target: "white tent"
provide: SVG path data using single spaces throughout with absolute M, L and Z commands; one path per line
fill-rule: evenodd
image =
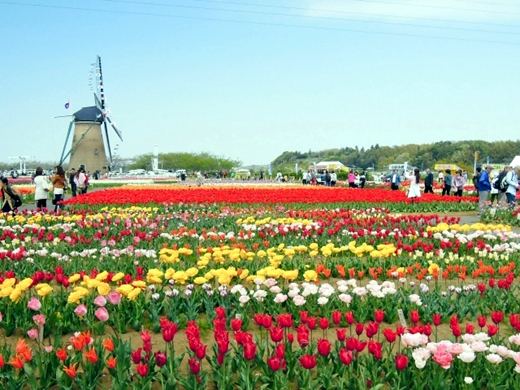
M 513 167 L 518 166 L 516 165 L 520 165 L 520 156 L 516 156 L 512 161 L 510 165 Z
M 347 169 L 341 162 L 337 161 L 322 161 L 317 164 L 317 168 L 318 170 L 322 169 L 331 170 L 347 170 Z

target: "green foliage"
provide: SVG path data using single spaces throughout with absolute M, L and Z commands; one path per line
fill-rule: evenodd
M 216 156 L 212 154 L 203 152 L 205 153 L 173 153 L 159 154 L 160 165 L 162 169 L 172 169 L 170 170 L 184 169 L 188 171 L 208 171 L 229 170 L 240 165 L 240 161 L 232 160 L 224 157 Z M 128 169 L 143 169 L 150 170 L 151 166 L 152 154 L 144 154 L 134 158 Z
M 355 147 L 346 147 L 338 149 L 331 149 L 314 152 L 310 150 L 306 153 L 285 151 L 272 162 L 273 172 L 290 170 L 297 162 L 303 169 L 314 162 L 327 161 L 339 161 L 345 165 L 366 168 L 373 167 L 377 170 L 386 170 L 390 164 L 407 162 L 422 169 L 431 168 L 438 163 L 449 163 L 456 164 L 465 169 L 472 170 L 475 152 L 479 152 L 479 163 L 483 164 L 489 155 L 491 163 L 510 163 L 520 149 L 520 140 L 514 141 L 504 141 L 488 142 L 479 140 L 471 141 L 443 141 L 430 144 L 412 144 L 397 146 L 380 146 L 376 144 L 367 149 Z

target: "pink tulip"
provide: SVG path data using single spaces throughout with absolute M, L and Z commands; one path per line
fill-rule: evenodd
M 40 314 L 33 316 L 33 320 L 37 326 L 43 326 L 45 324 L 46 320 L 44 315 Z
M 36 329 L 30 329 L 27 333 L 28 337 L 32 339 L 33 339 L 33 340 L 38 338 L 38 330 Z
M 53 347 L 52 345 L 48 345 L 44 347 L 44 348 L 47 353 L 49 353 L 53 351 Z
M 87 309 L 85 305 L 83 304 L 79 305 L 78 305 L 74 311 L 79 317 L 83 317 L 87 313 Z
M 106 305 L 107 301 L 105 297 L 101 295 L 99 295 L 95 298 L 94 303 L 95 305 L 99 307 L 104 307 Z
M 37 311 L 41 309 L 41 303 L 36 297 L 32 297 L 28 302 L 27 307 L 32 310 L 35 311 Z
M 117 305 L 120 303 L 121 299 L 121 295 L 118 293 L 114 291 L 113 291 L 109 293 L 107 297 L 109 302 L 113 305 Z
M 108 320 L 109 318 L 109 314 L 107 310 L 103 307 L 100 307 L 95 311 L 95 315 L 98 320 L 104 322 Z

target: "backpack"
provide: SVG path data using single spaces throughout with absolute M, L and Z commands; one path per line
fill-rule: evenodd
M 85 178 L 84 183 L 85 187 L 87 187 L 89 183 L 89 179 L 88 175 L 85 174 Z
M 503 191 L 501 192 L 505 192 L 509 184 L 508 184 L 506 179 L 507 173 L 508 172 L 502 171 L 497 178 L 497 179 L 494 185 L 494 188 Z
M 474 175 L 473 180 L 472 178 L 474 186 L 477 190 L 478 186 L 478 185 L 481 173 L 477 173 L 479 174 Z

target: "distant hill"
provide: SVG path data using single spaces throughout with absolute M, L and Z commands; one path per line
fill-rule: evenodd
M 431 168 L 438 163 L 451 163 L 456 164 L 465 169 L 472 171 L 475 153 L 479 154 L 478 163 L 486 164 L 488 155 L 491 163 L 510 163 L 516 155 L 520 155 L 520 140 L 489 142 L 478 140 L 452 142 L 445 141 L 428 144 L 411 144 L 399 146 L 382 146 L 376 144 L 367 149 L 355 147 L 349 147 L 330 149 L 320 151 L 296 152 L 287 151 L 283 153 L 272 162 L 273 171 L 294 169 L 294 165 L 298 163 L 299 167 L 306 167 L 314 162 L 327 161 L 339 161 L 348 166 L 354 166 L 360 168 L 368 168 L 373 167 L 377 170 L 387 170 L 389 164 L 409 162 L 408 163 L 421 169 Z

